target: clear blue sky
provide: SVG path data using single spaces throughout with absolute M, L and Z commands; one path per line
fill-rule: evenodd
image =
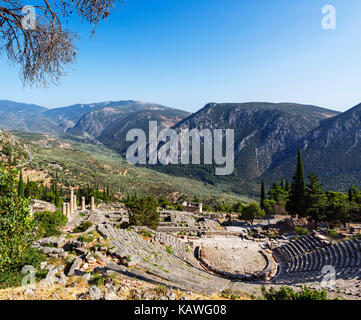
M 62 79 L 60 85 L 47 88 L 24 88 L 18 77 L 18 69 L 7 62 L 4 55 L 0 59 L 0 98 L 43 105 L 47 107 L 56 107 L 74 104 L 126 99 L 154 102 L 190 111 L 196 111 L 208 102 L 235 102 L 258 101 L 307 103 L 341 110 L 345 110 L 361 102 L 361 0 L 252 0 L 126 0 L 125 5 L 119 6 L 106 22 L 98 27 L 95 40 L 89 38 L 90 27 L 74 21 L 69 26 L 80 34 L 79 49 L 77 63 L 68 69 L 68 75 Z M 322 7 L 328 4 L 335 5 L 337 12 L 337 29 L 329 32 L 321 28 Z

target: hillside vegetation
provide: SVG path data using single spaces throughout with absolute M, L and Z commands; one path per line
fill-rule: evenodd
M 50 177 L 57 177 L 58 182 L 65 186 L 89 186 L 110 187 L 113 193 L 119 193 L 119 195 L 135 194 L 142 195 L 153 195 L 157 197 L 164 196 L 173 200 L 186 199 L 191 200 L 196 196 L 203 201 L 208 202 L 214 199 L 221 202 L 236 202 L 240 201 L 249 202 L 249 198 L 230 193 L 225 193 L 205 183 L 188 178 L 174 177 L 146 168 L 137 167 L 130 164 L 115 152 L 101 145 L 95 145 L 53 138 L 46 135 L 37 133 L 17 132 L 12 132 L 30 148 L 34 158 L 24 168 L 24 177 L 31 170 L 45 173 Z

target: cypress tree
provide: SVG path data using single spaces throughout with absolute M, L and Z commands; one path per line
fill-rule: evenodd
M 286 191 L 290 191 L 290 187 L 289 182 L 290 181 L 286 180 L 286 186 L 285 187 Z
M 351 203 L 353 200 L 353 192 L 352 188 L 349 188 L 348 195 L 348 199 Z
M 8 166 L 11 166 L 12 164 L 12 154 L 10 153 L 8 157 L 8 161 L 7 162 Z
M 20 197 L 24 197 L 25 191 L 24 193 L 25 189 L 23 179 L 22 170 L 20 173 L 18 185 L 18 196 Z
M 302 149 L 298 148 L 298 152 L 296 169 L 291 186 L 289 200 L 286 205 L 286 209 L 291 215 L 295 215 L 304 216 L 304 206 L 305 186 L 305 182 L 303 164 L 301 150 Z
M 265 210 L 264 209 L 265 195 L 265 190 L 264 181 L 262 178 L 261 186 L 261 190 L 260 205 L 261 209 Z

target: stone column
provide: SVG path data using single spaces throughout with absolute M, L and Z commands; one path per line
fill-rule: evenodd
M 73 197 L 73 212 L 77 211 L 77 197 L 75 194 Z
M 90 203 L 90 209 L 91 211 L 95 210 L 95 207 L 94 198 L 92 195 Z
M 74 193 L 73 189 L 71 189 L 70 196 L 70 213 L 73 213 L 74 205 L 73 200 L 74 202 Z
M 86 210 L 85 201 L 85 197 L 81 197 L 81 210 L 84 211 Z
M 70 203 L 66 203 L 66 210 L 67 214 L 66 214 L 68 218 L 70 216 L 71 212 L 70 207 Z
M 67 207 L 65 202 L 63 202 L 62 205 L 62 214 L 67 215 Z

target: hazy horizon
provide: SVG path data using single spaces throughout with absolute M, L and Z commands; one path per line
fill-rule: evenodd
M 68 105 L 50 106 L 46 106 L 39 104 L 31 102 L 25 101 L 20 101 L 4 98 L 0 98 L 0 101 L 9 101 L 17 103 L 22 103 L 31 105 L 35 105 L 49 109 L 53 109 L 70 107 L 76 105 L 82 105 L 97 104 L 111 102 L 132 101 L 151 104 L 156 104 L 162 106 L 189 112 L 193 113 L 198 111 L 210 103 L 224 104 L 228 103 L 233 104 L 260 103 L 288 104 L 310 105 L 313 106 L 328 109 L 332 111 L 344 112 L 352 108 L 361 103 L 361 102 L 342 110 L 336 108 L 321 106 L 310 103 L 302 103 L 291 101 L 209 101 L 198 107 L 200 108 L 190 111 L 183 108 L 176 107 L 169 105 L 156 101 L 142 101 L 138 99 L 122 99 L 110 100 L 98 101 L 82 102 L 78 102 L 72 103 Z

